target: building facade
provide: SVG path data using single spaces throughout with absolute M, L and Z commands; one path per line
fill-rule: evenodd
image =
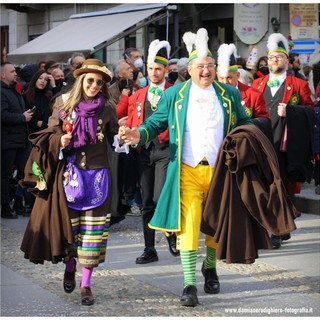
M 2 59 L 7 59 L 16 64 L 23 64 L 34 63 L 40 60 L 54 60 L 64 63 L 70 57 L 73 51 L 79 51 L 77 45 L 83 42 L 83 50 L 86 55 L 90 54 L 102 60 L 107 64 L 111 64 L 121 58 L 125 49 L 129 47 L 137 47 L 146 58 L 149 44 L 153 39 L 168 40 L 172 46 L 171 55 L 177 58 L 188 55 L 182 40 L 182 35 L 187 31 L 195 31 L 202 27 L 207 28 L 209 35 L 209 47 L 215 56 L 220 43 L 235 43 L 240 56 L 247 58 L 253 46 L 257 47 L 259 56 L 265 55 L 267 37 L 274 32 L 280 32 L 285 35 L 289 34 L 292 27 L 290 4 L 281 3 L 265 4 L 254 4 L 247 8 L 249 16 L 238 11 L 238 4 L 227 3 L 179 4 L 174 3 L 150 4 L 123 4 L 99 3 L 15 4 L 1 3 L 1 45 Z M 241 35 L 245 36 L 249 29 L 235 30 L 240 20 L 249 22 L 257 27 L 262 28 L 260 38 L 256 40 L 246 41 Z M 256 16 L 256 21 L 252 21 L 252 10 L 258 10 Z M 316 18 L 319 26 L 319 7 L 317 3 Z M 82 19 L 84 29 L 75 26 L 75 22 L 80 23 Z M 94 26 L 94 31 L 86 35 L 89 26 Z M 319 40 L 319 27 L 315 38 L 303 40 Z M 54 50 L 44 51 L 54 45 Z M 141 20 L 135 19 L 141 13 Z M 91 41 L 94 45 L 85 47 Z M 59 30 L 55 35 L 54 30 Z M 98 39 L 94 42 L 95 35 Z

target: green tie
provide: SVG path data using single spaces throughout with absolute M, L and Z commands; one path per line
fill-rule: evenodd
M 151 108 L 153 112 L 157 110 L 157 97 L 160 96 L 161 96 L 162 92 L 161 88 L 154 86 L 149 88 L 149 92 L 153 94 L 153 95 L 150 101 L 151 107 Z
M 270 80 L 267 82 L 267 86 L 271 87 L 270 88 L 274 87 L 278 87 L 280 84 L 279 80 L 277 79 L 273 79 L 275 80 Z
M 161 95 L 162 91 L 159 87 L 154 86 L 149 88 L 149 92 L 153 93 L 156 97 L 157 96 Z

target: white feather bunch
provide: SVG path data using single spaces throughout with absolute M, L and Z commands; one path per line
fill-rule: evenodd
M 284 44 L 285 48 L 285 49 L 289 54 L 289 47 L 287 38 L 285 37 L 280 33 L 274 33 L 269 36 L 267 44 L 267 47 L 269 51 L 277 51 L 278 49 L 278 44 L 280 41 Z
M 236 58 L 236 48 L 234 44 L 233 43 L 229 44 L 225 44 L 225 43 L 221 45 L 220 46 L 217 53 L 218 55 L 218 61 L 219 73 L 221 77 L 227 77 L 229 72 L 230 61 L 230 57 L 232 53 Z
M 208 48 L 208 43 L 207 43 L 209 39 L 207 31 L 205 28 L 200 28 L 197 32 L 196 34 L 191 32 L 186 32 L 183 36 L 183 40 L 186 45 L 187 50 L 190 55 L 193 50 L 197 50 L 197 57 L 199 58 L 203 58 L 207 56 Z
M 148 58 L 147 63 L 149 64 L 154 63 L 155 57 L 156 57 L 159 50 L 163 48 L 166 48 L 167 53 L 167 57 L 169 58 L 171 49 L 169 42 L 165 41 L 159 41 L 157 38 L 150 43 L 148 51 Z
M 196 36 L 197 35 L 191 32 L 185 32 L 183 36 L 183 40 L 186 45 L 187 50 L 190 55 L 193 50 L 194 50 L 194 47 Z
M 195 45 L 197 50 L 197 54 L 198 58 L 203 58 L 207 57 L 208 51 L 208 34 L 206 29 L 204 28 L 200 28 L 197 32 L 196 38 L 195 41 Z

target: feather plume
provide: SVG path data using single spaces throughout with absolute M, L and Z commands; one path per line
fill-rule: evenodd
M 221 45 L 220 46 L 217 53 L 218 53 L 218 59 L 219 73 L 221 77 L 227 77 L 229 72 L 230 60 L 230 56 L 233 54 L 236 58 L 236 48 L 234 44 L 233 43 L 229 44 L 225 44 L 225 43 Z
M 274 33 L 269 36 L 267 44 L 267 47 L 269 51 L 278 51 L 278 43 L 281 41 L 285 47 L 285 51 L 286 50 L 288 54 L 289 52 L 288 40 L 280 33 Z
M 208 34 L 206 29 L 202 28 L 200 28 L 197 32 L 197 33 L 195 41 L 195 45 L 197 50 L 197 54 L 198 58 L 203 58 L 207 56 L 208 50 Z
M 207 43 L 209 39 L 207 31 L 205 28 L 200 28 L 197 32 L 196 34 L 191 32 L 186 32 L 183 36 L 183 40 L 190 55 L 193 50 L 197 50 L 197 56 L 200 58 L 206 57 L 208 52 L 208 45 Z
M 189 54 L 194 50 L 194 46 L 195 42 L 196 34 L 195 34 L 191 32 L 186 32 L 183 36 L 183 40 L 186 45 L 187 50 Z
M 159 50 L 163 48 L 166 48 L 167 53 L 167 57 L 169 58 L 171 49 L 169 42 L 165 41 L 160 41 L 157 39 L 155 40 L 154 40 L 150 43 L 148 51 L 148 56 L 147 63 L 149 64 L 154 63 L 155 59 L 156 56 Z

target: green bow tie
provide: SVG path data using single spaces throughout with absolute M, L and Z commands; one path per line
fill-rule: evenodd
M 280 85 L 280 81 L 277 79 L 273 79 L 275 80 L 270 80 L 267 82 L 267 86 L 272 87 L 270 88 L 274 87 L 278 87 Z
M 157 96 L 161 95 L 162 91 L 159 87 L 156 87 L 154 86 L 149 88 L 149 92 L 153 93 L 156 97 Z

